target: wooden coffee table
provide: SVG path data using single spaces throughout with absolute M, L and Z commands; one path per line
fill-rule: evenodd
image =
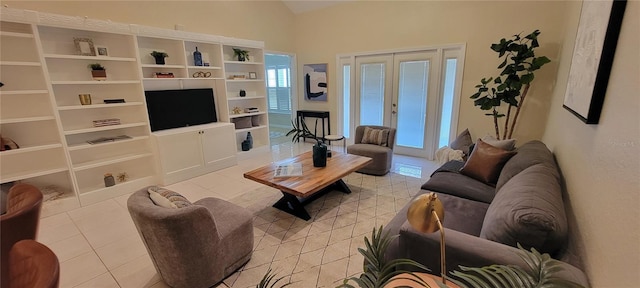
M 272 163 L 263 167 L 244 173 L 245 178 L 279 189 L 283 193 L 283 197 L 272 206 L 276 208 L 308 221 L 311 217 L 303 207 L 325 193 L 332 190 L 338 190 L 348 194 L 352 192 L 342 180 L 343 177 L 369 164 L 373 159 L 356 155 L 333 152 L 333 157 L 327 158 L 327 163 L 326 167 L 313 167 L 312 152 L 310 151 L 292 158 Z M 302 176 L 286 177 L 274 178 L 274 170 L 279 165 L 291 164 L 292 163 L 302 163 Z

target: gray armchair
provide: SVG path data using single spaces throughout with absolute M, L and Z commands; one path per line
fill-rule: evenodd
M 347 147 L 347 153 L 362 156 L 369 157 L 373 159 L 371 163 L 356 172 L 381 176 L 387 174 L 390 170 L 392 162 L 393 150 L 395 139 L 396 129 L 382 126 L 368 126 L 365 125 L 356 127 L 354 139 L 354 144 Z M 376 129 L 389 129 L 388 137 L 386 146 L 382 146 L 373 144 L 363 144 L 362 140 L 364 133 L 365 127 Z
M 146 187 L 132 194 L 128 200 L 128 209 L 158 273 L 165 283 L 172 287 L 212 287 L 249 261 L 253 248 L 253 216 L 248 210 L 229 202 L 215 198 L 206 198 L 196 201 L 190 206 L 176 209 L 157 206 L 150 198 Z

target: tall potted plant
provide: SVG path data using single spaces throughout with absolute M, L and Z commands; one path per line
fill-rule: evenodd
M 296 123 L 292 120 L 293 129 L 289 131 L 286 136 L 294 135 L 292 137 L 292 142 L 296 143 L 300 141 L 299 138 L 310 138 L 316 140 L 316 144 L 312 147 L 313 155 L 313 163 L 314 167 L 325 167 L 327 159 L 327 146 L 323 143 L 322 138 L 318 138 L 315 133 L 311 133 L 304 121 L 300 121 L 300 125 L 296 125 Z
M 495 132 L 497 139 L 506 139 L 511 138 L 519 115 L 530 87 L 531 83 L 534 79 L 534 72 L 550 61 L 546 56 L 536 57 L 534 51 L 539 45 L 537 38 L 540 33 L 540 30 L 536 30 L 522 38 L 520 34 L 514 35 L 511 40 L 501 39 L 499 43 L 495 43 L 491 45 L 491 49 L 499 54 L 498 58 L 504 60 L 499 64 L 498 69 L 502 69 L 501 73 L 495 77 L 483 78 L 479 84 L 474 87 L 478 89 L 470 98 L 474 99 L 474 105 L 479 106 L 483 110 L 491 110 L 491 112 L 484 114 L 493 118 Z M 503 103 L 508 104 L 506 115 L 500 112 L 498 108 Z M 500 132 L 498 119 L 506 116 L 502 133 Z M 515 107 L 515 115 L 510 115 Z

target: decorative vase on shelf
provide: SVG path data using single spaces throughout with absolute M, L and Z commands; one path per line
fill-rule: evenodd
M 252 136 L 250 132 L 247 132 L 246 142 L 247 141 L 248 141 L 250 149 L 253 148 L 253 140 Z
M 313 154 L 312 159 L 313 157 L 313 166 L 316 167 L 324 167 L 326 166 L 327 156 L 327 147 L 324 143 L 320 142 L 317 142 L 312 148 Z
M 245 97 L 246 95 L 246 91 L 244 90 L 240 90 L 239 95 L 241 97 Z
M 104 175 L 104 179 L 105 187 L 115 186 L 115 179 L 111 173 L 107 173 L 105 174 Z
M 159 56 L 154 56 L 155 62 L 156 64 L 161 65 L 165 65 L 165 57 Z
M 198 51 L 198 47 L 195 47 L 196 50 L 193 52 L 194 62 L 194 66 L 203 66 L 203 64 L 201 52 Z
M 91 71 L 92 75 L 92 78 L 95 80 L 106 80 L 107 76 L 106 74 L 106 70 L 102 69 L 104 70 L 93 70 Z

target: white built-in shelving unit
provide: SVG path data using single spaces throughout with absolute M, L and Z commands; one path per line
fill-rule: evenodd
M 65 193 L 56 200 L 45 202 L 43 215 L 50 215 L 135 191 L 145 186 L 178 181 L 235 164 L 237 154 L 243 153 L 240 144 L 249 131 L 253 136 L 255 149 L 268 149 L 269 140 L 264 67 L 263 42 L 171 30 L 92 19 L 1 7 L 2 22 L 0 26 L 1 51 L 0 66 L 4 87 L 0 88 L 0 134 L 17 142 L 21 148 L 0 152 L 0 179 L 3 184 L 20 180 L 44 188 L 54 186 Z M 213 88 L 219 123 L 155 132 L 150 131 L 144 90 Z M 73 38 L 89 38 L 95 46 L 106 47 L 109 54 L 93 56 L 78 55 Z M 99 63 L 107 69 L 107 79 L 101 82 L 93 79 L 87 65 Z M 127 180 L 106 188 L 103 179 L 105 173 L 129 175 Z M 234 129 L 233 118 L 254 117 L 258 125 L 244 129 Z M 173 174 L 185 158 L 201 166 L 191 172 Z M 248 49 L 251 61 L 235 61 L 232 48 Z M 120 125 L 94 127 L 93 120 L 120 118 Z M 165 65 L 157 65 L 150 54 L 154 50 L 168 53 Z M 127 135 L 128 139 L 89 145 L 89 140 Z M 232 114 L 233 107 L 257 107 L 260 113 Z M 193 54 L 197 47 L 208 66 L 195 66 Z M 91 94 L 92 105 L 81 105 L 78 94 Z M 175 78 L 153 78 L 156 72 L 172 73 Z M 124 99 L 124 103 L 103 104 L 104 99 Z M 171 157 L 161 153 L 166 151 L 183 156 Z M 247 92 L 246 97 L 238 97 L 241 89 Z M 238 74 L 245 75 L 246 79 L 233 79 Z M 256 79 L 249 79 L 249 72 L 255 73 Z

